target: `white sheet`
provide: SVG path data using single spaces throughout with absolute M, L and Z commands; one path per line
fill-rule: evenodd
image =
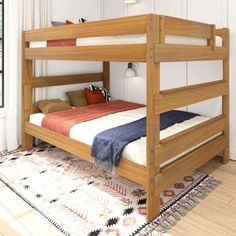
M 106 116 L 93 120 L 74 125 L 70 131 L 70 137 L 81 142 L 91 145 L 95 136 L 99 133 L 107 129 L 111 128 L 131 122 L 139 119 L 146 116 L 146 107 L 137 109 L 126 111 L 121 112 Z M 126 159 L 136 163 L 142 165 L 146 166 L 146 136 L 127 145 L 123 151 L 122 156 Z M 203 122 L 209 119 L 209 118 L 201 116 L 197 116 L 189 120 L 174 125 L 160 132 L 160 138 L 163 139 L 170 136 L 194 126 Z M 41 127 L 42 121 L 45 115 L 42 113 L 38 113 L 30 115 L 30 122 Z M 217 136 L 216 135 L 194 147 L 185 151 L 185 152 L 173 158 L 167 162 L 163 163 L 162 167 L 163 166 L 175 160 L 180 157 L 213 138 Z
M 129 35 L 117 36 L 95 37 L 81 38 L 77 38 L 76 42 L 76 46 L 82 46 L 103 45 L 107 45 L 128 44 L 145 44 L 146 42 L 146 35 L 144 34 L 140 34 L 136 35 Z M 166 35 L 165 38 L 165 43 L 168 44 L 178 44 L 193 45 L 197 45 L 206 46 L 207 44 L 207 40 L 205 39 L 189 37 L 177 36 Z M 30 48 L 36 48 L 47 47 L 47 42 L 45 41 L 37 41 L 35 42 L 30 42 Z M 222 47 L 222 40 L 221 38 L 217 36 L 216 39 L 216 46 Z

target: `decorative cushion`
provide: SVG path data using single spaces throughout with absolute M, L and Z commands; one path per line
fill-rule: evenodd
M 59 26 L 67 24 L 64 22 L 55 21 L 51 21 L 52 26 Z
M 66 20 L 66 25 L 75 24 L 69 20 Z
M 66 92 L 66 94 L 69 100 L 72 105 L 73 106 L 78 107 L 87 105 L 87 101 L 83 90 L 77 90 L 75 91 L 70 91 Z
M 106 102 L 112 101 L 111 100 L 111 95 L 110 94 L 105 88 L 96 86 L 94 85 L 90 85 L 89 87 L 91 91 L 96 91 L 94 90 L 99 89 L 102 93 L 102 94 L 105 98 Z
M 93 91 L 92 91 L 89 89 L 85 88 L 84 91 L 85 96 L 88 104 L 92 104 L 105 103 L 106 101 L 106 100 L 102 93 L 100 89 L 98 89 L 98 88 Z
M 37 102 L 36 105 L 44 114 L 48 114 L 53 112 L 60 111 L 68 109 L 72 108 L 71 107 L 69 104 L 59 99 L 52 99 L 50 100 L 45 100 Z
M 73 108 L 67 103 L 63 101 L 60 102 L 54 103 L 50 103 L 45 106 L 44 110 L 44 114 L 48 114 L 54 112 L 66 110 Z

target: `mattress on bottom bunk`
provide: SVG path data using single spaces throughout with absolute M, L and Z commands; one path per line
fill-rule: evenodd
M 146 116 L 146 107 L 120 112 L 110 115 L 104 116 L 100 118 L 80 123 L 73 126 L 70 130 L 69 137 L 81 142 L 92 145 L 94 137 L 99 133 L 105 130 L 129 123 L 142 118 Z M 124 149 L 122 153 L 122 158 L 129 160 L 138 164 L 146 166 L 146 136 L 128 144 Z M 195 117 L 180 123 L 175 124 L 160 132 L 160 139 L 163 139 L 180 132 L 199 124 L 209 119 L 208 117 L 200 116 Z M 34 124 L 38 126 L 42 126 L 42 122 L 45 115 L 42 113 L 38 113 L 30 115 L 30 123 Z M 166 165 L 175 160 L 217 136 L 215 135 L 201 143 L 197 145 L 174 157 L 168 161 L 162 164 L 162 166 Z
M 105 45 L 109 45 L 130 44 L 146 44 L 146 35 L 144 34 L 140 34 L 136 35 L 131 35 L 115 36 L 95 37 L 81 38 L 77 38 L 74 46 L 84 46 Z M 165 43 L 168 44 L 176 44 L 195 45 L 206 46 L 207 44 L 207 39 L 188 37 L 180 36 L 176 36 L 166 35 L 165 38 Z M 30 42 L 30 48 L 38 48 L 47 47 L 47 41 L 38 41 L 34 42 Z M 222 47 L 222 40 L 220 37 L 216 36 L 216 46 Z M 58 46 L 58 42 L 61 40 L 56 40 L 56 45 L 54 46 Z M 66 46 L 62 39 L 62 43 L 63 42 L 61 46 Z M 72 46 L 70 40 L 68 46 Z

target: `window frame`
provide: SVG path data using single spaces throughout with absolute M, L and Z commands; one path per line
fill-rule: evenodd
M 1 6 L 2 4 L 2 20 L 1 18 L 2 22 L 2 38 L 1 36 L 0 40 L 2 40 L 1 47 L 2 45 L 2 70 L 0 70 L 0 74 L 2 74 L 1 85 L 2 83 L 2 90 L 1 92 L 2 96 L 1 96 L 2 98 L 0 102 L 0 108 L 3 108 L 5 104 L 5 95 L 4 91 L 5 93 L 4 85 L 5 87 L 4 78 L 4 0 L 2 0 L 0 3 Z

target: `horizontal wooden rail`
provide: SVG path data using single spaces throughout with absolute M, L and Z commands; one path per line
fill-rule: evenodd
M 183 87 L 174 89 L 165 90 L 160 92 L 160 94 L 155 95 L 155 113 L 158 114 L 174 109 L 189 105 L 206 100 L 220 96 L 226 95 L 230 92 L 228 90 L 228 86 L 227 82 L 221 81 L 213 81 L 215 82 L 211 82 L 200 84 L 188 86 Z
M 25 121 L 25 130 L 24 130 L 26 133 L 38 138 L 58 147 L 75 155 L 89 161 L 92 161 L 92 157 L 90 156 L 91 150 L 91 146 L 88 145 L 70 138 L 61 134 L 57 133 L 45 128 L 34 125 L 27 121 L 26 123 Z M 122 159 L 119 166 L 116 171 L 118 175 L 127 177 L 131 180 L 143 185 L 146 185 L 146 167 L 145 167 L 124 159 Z
M 158 193 L 171 186 L 173 183 L 192 171 L 195 170 L 204 164 L 222 151 L 228 146 L 228 140 L 226 135 L 222 135 L 212 140 L 186 155 L 181 158 L 162 168 L 161 169 L 161 173 L 157 175 L 156 174 L 155 181 L 156 189 L 156 193 Z
M 193 127 L 181 132 L 177 133 L 177 134 L 167 138 L 161 140 L 160 145 L 156 146 L 155 150 L 155 154 L 156 164 L 161 164 L 169 160 L 173 157 L 206 140 L 214 135 L 215 135 L 222 131 L 226 128 L 227 123 L 227 117 L 223 115 L 213 118 Z
M 209 39 L 212 37 L 212 25 L 189 20 L 172 17 L 166 16 L 160 16 L 164 18 L 164 26 L 165 34 L 168 35 L 186 36 L 191 37 L 195 37 Z
M 71 84 L 84 83 L 102 81 L 103 79 L 103 74 L 101 73 L 92 73 L 88 74 L 84 74 L 72 75 L 52 76 L 38 77 L 33 77 L 33 87 L 35 88 L 46 87 L 64 85 Z
M 228 28 L 220 28 L 215 30 L 216 36 L 218 36 L 224 38 L 226 33 L 228 30 Z
M 165 62 L 186 61 L 191 61 L 212 60 L 226 60 L 228 56 L 228 49 L 225 47 L 216 47 L 213 51 L 211 46 L 200 46 L 186 45 L 164 44 L 156 44 L 155 47 L 154 59 L 156 63 L 161 62 Z
M 80 24 L 52 27 L 43 29 L 39 29 L 27 31 L 24 32 L 25 36 L 25 42 L 36 41 L 56 40 L 61 39 L 66 39 L 82 37 L 87 37 L 110 36 L 121 35 L 140 34 L 144 34 L 146 31 L 146 25 L 147 19 L 149 15 L 141 15 L 139 16 L 135 16 L 112 19 L 100 21 L 88 22 Z
M 146 44 L 134 44 L 132 45 L 118 45 L 100 46 L 96 46 L 62 47 L 38 48 L 25 48 L 25 59 L 36 60 L 72 60 L 95 61 L 119 61 L 146 62 Z

